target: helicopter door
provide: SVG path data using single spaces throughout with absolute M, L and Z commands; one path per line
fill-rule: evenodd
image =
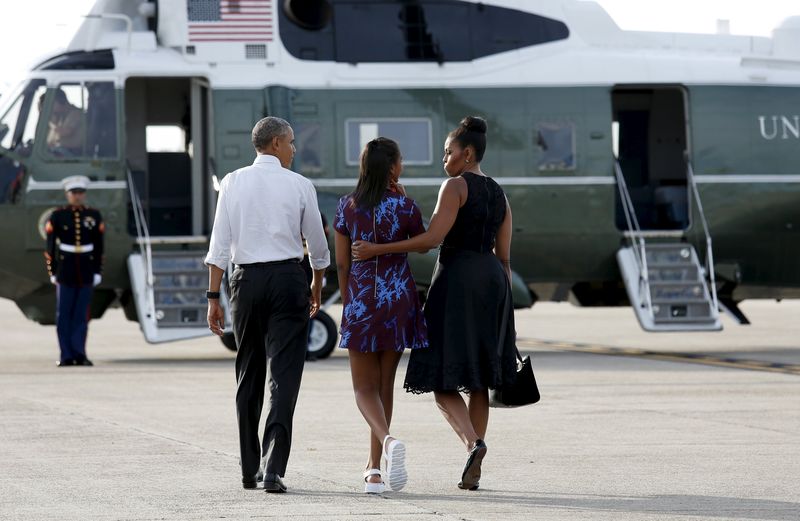
M 189 78 L 128 78 L 125 88 L 127 159 L 136 188 L 141 198 L 151 237 L 189 237 L 204 241 L 210 228 L 208 218 L 209 183 L 210 119 L 208 87 L 202 80 Z M 134 221 L 129 219 L 129 231 L 135 235 Z
M 693 245 L 684 240 L 689 223 L 690 180 L 689 176 L 686 104 L 683 89 L 674 87 L 638 88 L 617 88 L 612 91 L 614 151 L 622 178 L 618 185 L 617 226 L 627 232 L 630 242 L 617 251 L 617 260 L 631 305 L 643 329 L 650 331 L 715 331 L 721 329 L 713 268 L 709 276 L 703 259 Z M 710 245 L 705 255 L 705 262 L 710 262 Z M 698 200 L 698 214 L 703 222 L 701 207 Z
M 687 121 L 684 91 L 681 87 L 631 88 L 614 88 L 612 94 L 615 153 L 630 194 L 641 229 L 645 230 L 682 231 L 689 226 L 688 184 L 687 179 Z M 622 206 L 618 201 L 616 224 L 619 229 L 627 229 Z
M 130 255 L 127 262 L 138 318 L 147 341 L 153 343 L 208 335 L 205 294 L 208 272 L 203 262 L 208 246 L 207 236 L 210 229 L 211 188 L 210 173 L 211 129 L 208 86 L 203 80 L 191 78 L 129 78 L 126 83 L 126 134 L 131 187 L 131 216 L 129 229 L 137 236 L 138 252 Z

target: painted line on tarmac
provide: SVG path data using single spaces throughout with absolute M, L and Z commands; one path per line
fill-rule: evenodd
M 753 360 L 740 359 L 703 354 L 687 353 L 669 353 L 631 348 L 620 348 L 591 344 L 533 339 L 518 339 L 517 344 L 519 348 L 545 348 L 593 354 L 616 356 L 626 356 L 673 362 L 701 364 L 734 369 L 762 371 L 786 374 L 800 375 L 800 365 Z

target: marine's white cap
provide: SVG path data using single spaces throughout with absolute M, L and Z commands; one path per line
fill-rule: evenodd
M 87 190 L 90 182 L 89 178 L 85 176 L 79 175 L 71 176 L 63 179 L 62 184 L 65 191 L 69 191 L 75 189 L 80 189 Z

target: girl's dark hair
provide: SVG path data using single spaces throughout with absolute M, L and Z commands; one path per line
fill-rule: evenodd
M 450 139 L 457 142 L 463 149 L 471 145 L 475 149 L 476 155 L 476 161 L 479 162 L 483 159 L 486 147 L 486 140 L 487 124 L 484 119 L 476 116 L 467 116 L 461 121 L 459 126 L 448 135 Z
M 353 205 L 364 208 L 372 208 L 378 205 L 389 185 L 391 175 L 390 168 L 397 163 L 400 158 L 400 149 L 396 142 L 387 138 L 379 137 L 367 143 L 360 157 L 360 172 L 356 188 L 352 195 L 353 199 Z

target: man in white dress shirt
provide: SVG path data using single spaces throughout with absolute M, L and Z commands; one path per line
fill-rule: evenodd
M 236 402 L 241 454 L 242 481 L 244 488 L 256 488 L 262 477 L 266 492 L 285 492 L 286 488 L 282 481 L 290 452 L 293 415 L 299 390 L 307 346 L 307 322 L 319 310 L 324 271 L 331 261 L 323 229 L 314 186 L 309 180 L 288 169 L 295 154 L 293 130 L 285 120 L 268 116 L 257 123 L 252 132 L 252 141 L 258 155 L 252 165 L 228 174 L 221 182 L 210 246 L 205 262 L 209 266 L 208 321 L 212 333 L 223 335 L 224 315 L 219 303 L 219 291 L 223 272 L 231 261 L 236 266 L 230 278 L 230 296 L 233 330 L 237 348 L 236 369 L 237 385 Z M 258 429 L 264 399 L 267 363 L 269 367 L 270 402 L 263 440 L 260 444 Z M 307 241 L 310 263 L 314 270 L 310 291 L 300 260 L 304 257 L 303 238 Z

